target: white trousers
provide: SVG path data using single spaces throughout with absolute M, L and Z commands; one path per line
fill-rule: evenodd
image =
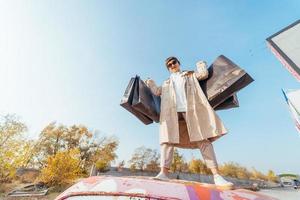
M 202 140 L 197 143 L 197 145 L 199 148 L 203 158 L 208 168 L 213 169 L 211 168 L 216 168 L 218 167 L 215 154 L 212 143 L 208 140 Z M 170 168 L 173 158 L 174 148 L 175 147 L 169 144 L 165 143 L 163 144 L 161 144 L 161 161 L 160 166 L 168 169 Z M 186 121 L 186 113 L 182 113 L 182 115 L 185 121 Z

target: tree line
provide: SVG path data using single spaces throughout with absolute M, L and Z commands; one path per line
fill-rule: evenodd
M 267 181 L 278 182 L 278 178 L 272 170 L 269 170 L 267 174 L 262 173 L 254 168 L 248 169 L 235 162 L 228 162 L 219 166 L 220 174 L 224 176 L 241 179 L 256 180 L 262 180 Z M 157 172 L 160 170 L 159 163 L 159 155 L 156 149 L 152 149 L 143 146 L 136 148 L 129 162 L 130 169 L 133 171 L 146 171 Z M 191 159 L 190 161 L 186 161 L 183 155 L 179 153 L 179 152 L 175 147 L 173 160 L 170 169 L 171 172 L 186 173 L 191 173 L 207 175 L 211 175 L 211 172 L 203 160 L 199 159 Z
M 116 152 L 119 142 L 117 138 L 112 136 L 99 136 L 99 132 L 90 130 L 85 125 L 76 125 L 68 126 L 52 122 L 47 125 L 39 134 L 38 138 L 34 140 L 28 140 L 25 136 L 28 131 L 27 126 L 15 115 L 8 114 L 0 117 L 0 183 L 11 182 L 17 178 L 16 174 L 18 169 L 23 168 L 34 168 L 40 171 L 37 181 L 43 182 L 50 186 L 61 186 L 66 185 L 79 178 L 88 176 L 90 170 L 93 165 L 100 171 L 105 172 L 117 158 Z M 159 171 L 159 166 L 160 156 L 157 150 L 148 148 L 142 146 L 135 149 L 130 159 L 127 163 L 129 167 L 132 171 L 148 171 L 155 172 Z M 275 181 L 278 179 L 275 174 L 271 169 L 266 175 L 254 169 L 250 170 L 233 162 L 229 162 L 220 166 L 221 175 L 244 179 L 255 179 Z M 175 148 L 173 163 L 170 170 L 173 172 L 185 172 L 190 173 L 211 174 L 203 160 L 197 159 L 186 161 L 183 155 Z M 126 165 L 126 161 L 122 161 L 116 165 L 121 168 Z

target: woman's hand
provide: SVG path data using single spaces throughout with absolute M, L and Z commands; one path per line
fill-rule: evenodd
M 187 71 L 183 72 L 182 76 L 190 76 L 195 72 L 193 71 Z
M 205 61 L 201 60 L 196 63 L 197 70 L 198 72 L 202 72 L 204 68 L 205 70 L 207 67 L 207 65 Z
M 155 82 L 150 78 L 148 78 L 144 81 L 145 83 L 148 87 Z
M 199 60 L 196 64 L 197 69 L 196 76 L 198 80 L 202 80 L 207 79 L 209 74 L 208 75 L 207 65 L 205 61 L 200 60 L 200 62 Z
M 159 96 L 161 95 L 162 89 L 161 87 L 157 87 L 155 81 L 150 78 L 148 78 L 144 81 L 147 86 L 148 87 L 149 87 L 151 91 L 154 95 Z

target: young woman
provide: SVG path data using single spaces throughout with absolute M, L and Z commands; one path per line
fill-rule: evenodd
M 168 180 L 168 171 L 172 162 L 174 147 L 189 148 L 199 148 L 206 164 L 213 174 L 215 185 L 225 188 L 232 188 L 233 184 L 225 180 L 218 172 L 218 166 L 214 150 L 211 142 L 224 135 L 227 131 L 223 124 L 209 103 L 198 82 L 198 80 L 205 80 L 208 76 L 208 71 L 205 62 L 201 61 L 197 62 L 197 71 L 180 71 L 180 61 L 175 57 L 170 57 L 166 59 L 165 63 L 170 73 L 170 77 L 165 81 L 163 83 L 161 87 L 157 87 L 155 83 L 152 79 L 148 79 L 145 81 L 147 85 L 151 90 L 154 95 L 161 96 L 160 130 L 161 162 L 161 171 L 155 178 L 163 180 Z

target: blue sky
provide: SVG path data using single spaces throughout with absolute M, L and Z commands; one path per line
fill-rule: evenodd
M 118 136 L 120 143 L 118 152 L 119 159 L 128 161 L 135 148 L 144 145 L 151 148 L 159 149 L 158 124 L 145 126 L 119 105 L 122 96 L 130 78 L 138 73 L 143 78 L 151 77 L 159 84 L 170 75 L 164 65 L 165 58 L 172 55 L 177 56 L 181 61 L 182 69 L 195 69 L 195 63 L 201 59 L 211 63 L 218 55 L 223 54 L 244 68 L 256 81 L 238 93 L 241 108 L 217 112 L 229 130 L 228 135 L 213 143 L 220 163 L 234 161 L 249 168 L 253 167 L 264 172 L 271 168 L 277 173 L 289 172 L 300 173 L 300 163 L 297 155 L 300 143 L 300 138 L 295 129 L 286 104 L 280 90 L 284 88 L 299 88 L 299 84 L 278 61 L 266 46 L 264 39 L 300 18 L 300 2 L 296 0 L 282 1 L 264 0 L 260 1 L 232 0 L 225 1 L 217 0 L 202 1 L 156 0 L 151 1 L 142 0 L 118 1 L 114 0 L 100 1 L 67 0 L 63 1 L 0 1 L 0 113 L 16 113 L 29 127 L 28 138 L 35 138 L 44 126 L 53 121 L 67 125 L 83 124 L 94 130 L 99 130 L 103 133 Z M 198 150 L 180 150 L 189 161 L 192 157 L 201 158 Z

